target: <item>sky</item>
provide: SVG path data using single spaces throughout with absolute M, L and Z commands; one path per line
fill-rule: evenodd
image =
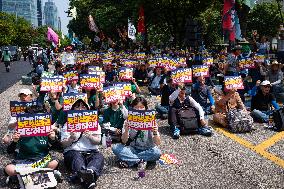
M 55 3 L 58 9 L 58 13 L 61 18 L 62 26 L 62 31 L 64 34 L 68 34 L 68 30 L 67 26 L 69 22 L 70 18 L 67 17 L 67 13 L 64 12 L 67 11 L 69 7 L 69 0 L 53 0 Z M 44 0 L 44 2 L 47 2 L 47 0 Z M 44 3 L 43 4 L 44 6 Z

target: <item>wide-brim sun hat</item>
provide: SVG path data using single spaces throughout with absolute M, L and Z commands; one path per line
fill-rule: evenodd
M 30 91 L 32 90 L 26 89 L 20 89 L 19 93 L 18 94 L 19 97 L 21 94 L 29 95 L 31 95 L 34 94 Z
M 267 85 L 271 86 L 271 84 L 268 80 L 264 80 L 264 81 L 260 83 L 260 86 L 267 86 Z

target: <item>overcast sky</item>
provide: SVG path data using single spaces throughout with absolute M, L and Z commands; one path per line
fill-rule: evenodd
M 69 0 L 53 0 L 55 3 L 58 9 L 58 13 L 61 18 L 62 26 L 62 31 L 64 34 L 68 34 L 68 31 L 67 26 L 69 22 L 70 18 L 68 18 L 66 13 L 64 12 L 68 10 L 69 6 Z M 49 0 L 44 0 L 45 3 L 46 2 Z M 43 4 L 44 7 L 44 2 Z

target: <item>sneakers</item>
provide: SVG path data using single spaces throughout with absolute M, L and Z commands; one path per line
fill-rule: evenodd
M 173 137 L 173 139 L 179 139 L 180 135 L 180 129 L 177 128 L 177 126 L 174 130 Z
M 146 169 L 147 163 L 146 161 L 140 160 L 138 164 L 138 168 L 137 166 L 138 170 L 144 168 L 142 169 Z
M 213 130 L 212 128 L 207 126 L 202 126 L 204 127 L 200 127 L 198 130 L 198 132 L 200 135 L 207 136 L 212 136 Z
M 88 187 L 88 189 L 93 189 L 97 186 L 96 182 L 91 183 Z

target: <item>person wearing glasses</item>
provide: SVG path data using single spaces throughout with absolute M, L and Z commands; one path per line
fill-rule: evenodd
M 271 105 L 277 110 L 279 109 L 279 105 L 277 103 L 274 95 L 272 94 L 271 89 L 272 86 L 270 82 L 266 80 L 262 82 L 258 81 L 257 81 L 256 85 L 252 90 L 252 96 L 251 111 L 252 109 L 251 115 L 254 119 L 255 121 L 264 123 L 268 123 L 269 119 L 269 115 L 270 115 L 274 112 L 270 109 Z

